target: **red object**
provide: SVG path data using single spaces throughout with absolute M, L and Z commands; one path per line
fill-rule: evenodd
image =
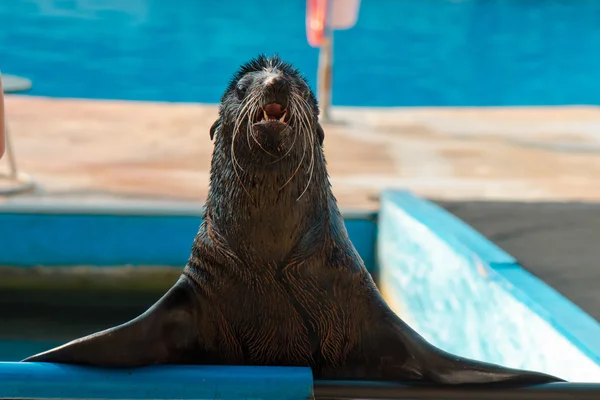
M 320 47 L 323 41 L 326 22 L 327 4 L 329 0 L 307 0 L 306 26 L 306 30 L 308 42 L 312 47 Z

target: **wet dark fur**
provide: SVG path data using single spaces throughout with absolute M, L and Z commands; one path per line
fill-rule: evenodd
M 329 183 L 322 146 L 323 132 L 318 122 L 317 102 L 305 81 L 294 68 L 275 57 L 271 59 L 261 56 L 242 67 L 232 80 L 222 98 L 218 121 L 213 124 L 210 134 L 214 141 L 209 195 L 206 204 L 206 216 L 194 241 L 191 256 L 181 278 L 163 298 L 143 315 L 125 324 L 73 342 L 25 360 L 121 367 L 171 363 L 310 366 L 316 378 L 390 380 L 411 382 L 424 381 L 448 384 L 507 382 L 527 385 L 561 380 L 541 373 L 514 370 L 457 357 L 433 347 L 394 314 L 382 298 L 348 236 Z M 245 97 L 264 89 L 263 80 L 269 68 L 282 72 L 288 87 L 300 91 L 310 107 L 310 130 L 304 133 L 293 118 L 280 136 L 258 132 L 255 142 L 244 126 L 232 147 L 235 119 L 242 102 L 239 98 L 244 89 L 237 86 L 242 82 L 247 86 Z M 298 173 L 284 187 L 299 165 Z M 270 142 L 267 151 L 258 146 Z

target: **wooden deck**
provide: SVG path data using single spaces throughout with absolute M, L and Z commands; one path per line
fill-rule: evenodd
M 559 108 L 369 109 L 334 108 L 333 115 L 337 123 L 324 125 L 326 154 L 334 191 L 344 209 L 372 209 L 376 207 L 376 194 L 385 187 L 405 188 L 425 196 L 441 199 L 480 199 L 533 201 L 546 200 L 599 200 L 600 194 L 600 109 L 593 107 Z M 0 201 L 41 201 L 58 198 L 75 202 L 123 199 L 166 199 L 180 201 L 203 202 L 207 192 L 212 145 L 208 131 L 217 114 L 215 105 L 120 102 L 43 98 L 13 95 L 6 98 L 6 110 L 19 167 L 33 176 L 39 185 L 38 193 L 5 198 Z M 6 161 L 0 161 L 0 169 L 5 167 Z

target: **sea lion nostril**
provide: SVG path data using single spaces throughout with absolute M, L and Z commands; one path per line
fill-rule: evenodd
M 281 103 L 285 103 L 289 93 L 289 84 L 285 78 L 278 76 L 273 76 L 267 78 L 264 83 L 267 97 L 271 99 L 270 102 Z
M 279 91 L 285 88 L 286 82 L 284 78 L 279 76 L 273 76 L 268 78 L 265 81 L 265 85 L 274 91 Z

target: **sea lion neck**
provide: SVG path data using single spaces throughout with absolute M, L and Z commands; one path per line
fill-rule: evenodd
M 307 235 L 324 235 L 331 210 L 337 206 L 327 200 L 332 197 L 330 186 L 325 169 L 324 156 L 320 147 L 315 146 L 313 173 L 309 174 L 311 158 L 305 156 L 299 168 L 300 154 L 293 154 L 287 159 L 270 166 L 252 162 L 249 158 L 238 158 L 235 165 L 228 150 L 231 144 L 222 139 L 216 142 L 211 166 L 210 187 L 205 207 L 205 228 L 216 231 L 238 258 L 260 259 L 269 264 L 284 261 Z

